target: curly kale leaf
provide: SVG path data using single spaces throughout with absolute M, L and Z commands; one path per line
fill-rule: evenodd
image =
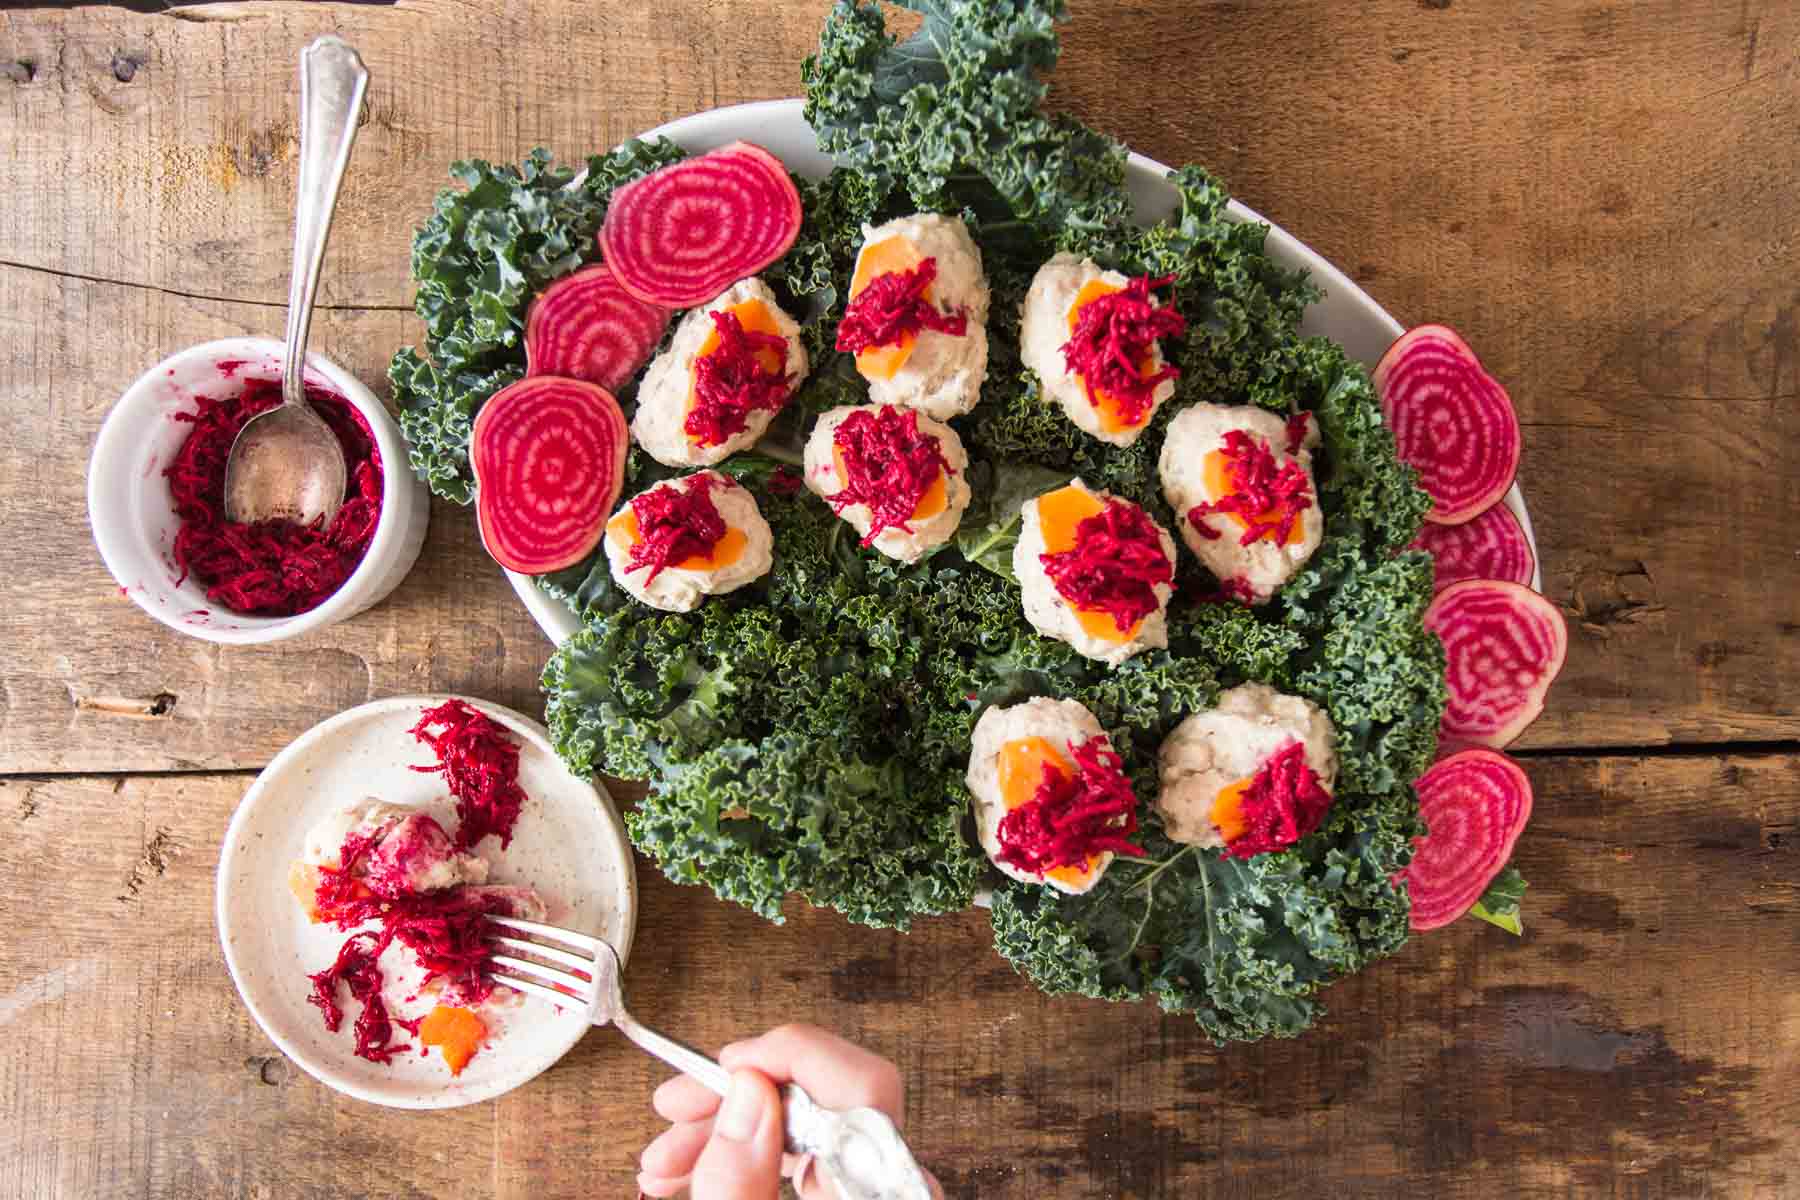
M 1516 867 L 1509 864 L 1493 881 L 1468 914 L 1490 923 L 1516 936 L 1522 936 L 1521 904 L 1528 884 Z
M 1206 399 L 1215 403 L 1267 402 L 1252 386 L 1275 369 L 1307 307 L 1320 296 L 1302 272 L 1283 268 L 1265 253 L 1266 224 L 1232 220 L 1227 213 L 1228 196 L 1221 184 L 1201 167 L 1189 166 L 1170 173 L 1167 180 L 1178 192 L 1180 206 L 1173 220 L 1136 231 L 1111 252 L 1100 242 L 1086 248 L 1127 273 L 1174 277 L 1173 302 L 1189 324 L 1180 352 L 1177 403 Z M 1272 407 L 1285 411 L 1289 406 L 1288 397 L 1278 397 Z
M 471 503 L 475 490 L 468 450 L 474 416 L 481 403 L 499 389 L 523 377 L 524 365 L 507 363 L 490 370 L 449 371 L 422 358 L 409 346 L 398 351 L 388 367 L 393 396 L 400 408 L 399 424 L 408 444 L 409 465 L 435 494 L 460 504 Z
M 737 740 L 720 743 L 670 773 L 627 821 L 633 840 L 678 883 L 709 884 L 717 894 L 779 922 L 781 901 L 792 892 L 865 924 L 906 928 L 915 914 L 950 911 L 968 906 L 985 865 L 963 840 L 959 827 L 964 801 L 960 793 L 910 776 L 897 759 L 874 764 L 847 752 L 835 738 L 806 738 L 777 734 L 755 742 Z
M 970 482 L 974 494 L 958 528 L 955 544 L 965 559 L 1016 583 L 1011 559 L 1023 524 L 1021 509 L 1025 501 L 1069 482 L 1069 473 L 1027 463 L 1015 465 L 1004 463 L 992 468 L 983 462 L 971 465 Z
M 437 494 L 462 504 L 473 498 L 466 450 L 474 414 L 491 394 L 524 374 L 523 327 L 529 301 L 547 282 L 599 257 L 595 238 L 614 189 L 685 154 L 667 139 L 628 142 L 607 155 L 590 157 L 581 178 L 539 148 L 517 166 L 477 160 L 452 164 L 451 175 L 463 188 L 440 191 L 432 214 L 415 233 L 412 251 L 415 309 L 426 325 L 425 356 L 406 346 L 396 354 L 389 371 L 413 470 Z
M 1295 673 L 1293 689 L 1324 707 L 1333 720 L 1341 762 L 1340 787 L 1382 793 L 1404 788 L 1430 765 L 1437 748 L 1437 727 L 1445 704 L 1444 653 L 1438 638 L 1421 626 L 1422 615 L 1431 598 L 1432 566 L 1428 555 L 1411 552 L 1390 560 L 1355 564 L 1328 594 L 1318 613 L 1323 627 Z
M 1432 581 L 1423 556 L 1405 552 L 1427 503 L 1384 428 L 1367 372 L 1330 343 L 1298 337 L 1299 318 L 1318 291 L 1265 253 L 1266 226 L 1231 221 L 1222 188 L 1198 168 L 1173 173 L 1180 212 L 1147 230 L 1129 225 L 1119 146 L 1071 122 L 1042 116 L 1040 74 L 1055 63 L 1058 0 L 909 0 L 925 19 L 919 36 L 896 43 L 872 4 L 839 0 L 806 72 L 808 116 L 841 169 L 802 188 L 808 229 L 770 278 L 784 302 L 805 313 L 816 368 L 758 454 L 724 464 L 754 493 L 775 534 L 774 568 L 761 580 L 689 614 L 661 614 L 610 597 L 600 573 L 576 569 L 548 583 L 582 612 L 588 628 L 557 651 L 544 675 L 549 724 L 571 767 L 652 780 L 650 795 L 629 820 L 634 840 L 670 874 L 775 918 L 790 894 L 884 926 L 962 906 L 980 883 L 995 885 L 994 932 L 1000 952 L 1049 991 L 1155 1000 L 1223 1039 L 1292 1035 L 1314 1020 L 1318 989 L 1401 945 L 1408 933 L 1408 897 L 1390 879 L 1407 864 L 1419 822 L 1411 781 L 1430 759 L 1443 700 L 1442 649 L 1419 623 Z M 1177 722 L 1215 703 L 1220 689 L 1252 678 L 1317 700 L 1334 718 L 1340 764 L 1337 793 L 1324 825 L 1292 848 L 1241 862 L 1170 842 L 1147 806 L 1142 835 L 1148 861 L 1118 860 L 1092 892 L 1076 898 L 998 878 L 964 833 L 971 726 L 984 708 L 1049 695 L 1083 702 L 1110 733 L 1142 801 L 1156 795 L 1158 747 Z M 1315 462 L 1327 536 L 1312 560 L 1271 605 L 1195 602 L 1218 584 L 1183 554 L 1168 644 L 1109 669 L 1028 627 L 1010 567 L 1020 501 L 1076 476 L 1138 502 L 1172 526 L 1156 470 L 1170 417 L 1196 400 L 1316 413 L 1324 444 Z M 954 542 L 908 567 L 866 549 L 817 497 L 772 490 L 773 457 L 789 456 L 813 415 L 868 396 L 850 361 L 830 349 L 828 314 L 846 292 L 862 226 L 914 207 L 961 212 L 981 250 L 992 291 L 989 370 L 979 406 L 958 422 L 975 496 Z M 1064 248 L 1127 271 L 1175 276 L 1169 295 L 1191 330 L 1170 353 L 1183 372 L 1175 397 L 1131 448 L 1109 447 L 1080 432 L 1042 394 L 1018 355 L 1018 310 L 1037 265 Z
M 807 119 L 818 134 L 820 147 L 840 164 L 881 182 L 905 187 L 918 208 L 939 211 L 955 208 L 953 182 L 958 175 L 977 175 L 1000 194 L 1018 219 L 1072 231 L 1120 228 L 1130 220 L 1130 205 L 1122 186 L 1125 152 L 1121 145 L 1067 118 L 1046 116 L 1039 108 L 1047 88 L 1040 77 L 1055 65 L 1059 52 L 1055 23 L 1067 17 L 1063 0 L 899 0 L 900 6 L 923 14 L 922 28 L 903 43 L 888 34 L 879 5 L 840 0 L 828 16 L 817 53 L 802 64 Z
M 1326 983 L 1396 949 L 1406 938 L 1408 903 L 1388 880 L 1407 860 L 1413 825 L 1406 797 L 1339 796 L 1326 826 L 1289 851 L 1241 861 L 1171 842 L 1152 818 L 1143 840 L 1149 859 L 1117 861 L 1092 892 L 1074 897 L 1008 880 L 994 892 L 993 927 L 998 952 L 1047 991 L 1115 999 L 1151 997 L 1169 1011 L 1190 1012 L 1217 1041 L 1296 1035 L 1313 1022 L 1317 1006 L 1310 996 Z
M 831 351 L 830 339 L 835 333 L 835 322 L 830 319 L 848 293 L 849 282 L 862 241 L 862 226 L 882 221 L 891 209 L 892 189 L 881 180 L 840 167 L 818 181 L 794 177 L 802 199 L 803 227 L 794 245 L 769 273 L 771 282 L 806 331 L 808 351 L 816 358 Z

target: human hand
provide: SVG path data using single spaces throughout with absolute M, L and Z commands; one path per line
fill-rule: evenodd
M 899 1124 L 903 1116 L 903 1082 L 893 1063 L 816 1027 L 787 1024 L 755 1039 L 731 1044 L 720 1052 L 719 1061 L 732 1075 L 731 1093 L 723 1100 L 690 1076 L 676 1076 L 657 1088 L 653 1108 L 672 1124 L 641 1153 L 639 1190 L 649 1197 L 670 1197 L 689 1187 L 693 1200 L 774 1200 L 784 1176 L 795 1177 L 802 1200 L 839 1200 L 835 1191 L 807 1161 L 783 1154 L 784 1128 L 780 1086 L 795 1081 L 819 1104 L 832 1109 L 875 1107 Z M 931 1179 L 933 1195 L 942 1200 L 942 1189 Z

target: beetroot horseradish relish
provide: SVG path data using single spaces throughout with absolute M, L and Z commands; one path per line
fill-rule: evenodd
M 1107 612 L 1120 630 L 1127 630 L 1160 607 L 1155 588 L 1172 582 L 1174 570 L 1154 523 L 1138 505 L 1110 497 L 1100 513 L 1083 519 L 1077 526 L 1073 549 L 1039 555 L 1045 572 L 1060 595 L 1082 610 Z
M 1317 829 L 1333 801 L 1306 760 L 1303 744 L 1297 740 L 1289 742 L 1260 766 L 1239 800 L 1240 818 L 1246 826 L 1246 830 L 1227 844 L 1222 853 L 1225 857 L 1247 859 L 1255 855 L 1285 848 Z
M 964 313 L 945 314 L 925 296 L 937 274 L 936 258 L 928 256 L 912 269 L 885 273 L 874 278 L 850 301 L 837 330 L 835 349 L 856 354 L 871 348 L 899 345 L 925 328 L 960 337 L 966 335 L 967 319 Z
M 653 488 L 633 498 L 629 506 L 637 524 L 637 540 L 632 543 L 625 572 L 648 568 L 647 584 L 655 579 L 663 569 L 697 557 L 707 557 L 727 534 L 728 526 L 711 497 L 714 488 L 734 486 L 720 476 L 703 473 L 694 475 L 680 485 Z
M 176 413 L 173 419 L 193 425 L 165 473 L 180 523 L 171 551 L 183 581 L 190 575 L 206 586 L 207 600 L 248 616 L 288 617 L 314 609 L 342 586 L 365 556 L 380 518 L 383 493 L 383 468 L 372 430 L 361 414 L 340 394 L 308 384 L 305 394 L 314 411 L 329 424 L 345 452 L 348 483 L 344 502 L 328 524 L 302 525 L 284 518 L 248 524 L 226 520 L 224 509 L 225 464 L 238 433 L 251 418 L 282 403 L 279 380 L 244 379 L 242 392 L 227 398 L 196 397 L 193 413 Z M 221 374 L 231 378 L 243 363 L 218 363 Z
M 833 433 L 834 459 L 843 487 L 827 499 L 836 513 L 858 503 L 867 506 L 871 513 L 869 532 L 861 539 L 864 546 L 871 545 L 880 534 L 891 527 L 910 534 L 907 522 L 912 519 L 922 499 L 940 477 L 953 473 L 937 439 L 919 429 L 917 410 L 885 406 L 874 409 L 859 409 L 849 414 Z
M 728 309 L 709 313 L 719 342 L 716 348 L 694 360 L 693 403 L 684 420 L 684 431 L 701 446 L 718 446 L 746 428 L 749 413 L 759 410 L 780 410 L 788 399 L 789 383 L 784 370 L 771 370 L 758 352 L 776 352 L 785 365 L 789 345 L 780 334 L 745 329 L 737 313 Z
M 1173 274 L 1153 280 L 1146 275 L 1131 279 L 1123 289 L 1099 296 L 1080 305 L 1069 338 L 1061 348 L 1067 368 L 1082 378 L 1089 403 L 1099 407 L 1102 394 L 1113 398 L 1120 422 L 1129 428 L 1141 424 L 1153 404 L 1155 388 L 1164 381 L 1178 378 L 1179 370 L 1168 365 L 1147 374 L 1145 369 L 1157 340 L 1184 334 L 1187 321 L 1171 307 L 1154 305 L 1149 294 L 1174 282 Z
M 1041 780 L 1031 800 L 1005 814 L 998 828 L 999 861 L 1023 872 L 1040 875 L 1061 867 L 1084 867 L 1091 857 L 1107 852 L 1137 857 L 1146 852 L 1128 840 L 1137 830 L 1137 798 L 1122 770 L 1122 761 L 1103 734 L 1069 746 L 1076 768 L 1073 774 L 1046 760 Z
M 519 748 L 500 724 L 461 700 L 453 699 L 425 711 L 411 732 L 418 741 L 431 747 L 439 761 L 433 766 L 413 766 L 413 771 L 441 774 L 455 800 L 459 825 L 454 845 L 458 850 L 471 848 L 490 834 L 500 837 L 502 848 L 509 846 L 513 828 L 526 797 L 518 782 Z
M 1292 460 L 1278 465 L 1269 447 L 1242 429 L 1235 429 L 1225 433 L 1223 449 L 1215 452 L 1223 455 L 1230 491 L 1215 501 L 1197 503 L 1188 512 L 1189 523 L 1202 536 L 1212 541 L 1222 536 L 1200 518 L 1210 514 L 1234 515 L 1245 528 L 1238 542 L 1245 546 L 1267 537 L 1279 546 L 1292 541 L 1296 526 L 1313 502 L 1306 470 Z M 1306 432 L 1304 422 L 1290 421 L 1287 434 L 1290 455 L 1297 449 Z
M 320 1009 L 327 1031 L 337 1032 L 343 1018 L 336 991 L 341 982 L 363 1007 L 354 1026 L 356 1055 L 373 1062 L 387 1062 L 405 1046 L 394 1042 L 394 1024 L 382 995 L 386 980 L 377 960 L 396 941 L 411 950 L 426 973 L 420 987 L 442 979 L 446 995 L 463 1005 L 478 1005 L 495 990 L 483 972 L 491 952 L 486 936 L 486 914 L 507 915 L 512 909 L 503 896 L 459 887 L 419 893 L 406 880 L 369 871 L 370 859 L 382 836 L 351 832 L 340 849 L 338 866 L 321 866 L 314 896 L 316 919 L 347 931 L 372 922 L 377 928 L 358 932 L 345 940 L 332 966 L 307 976 L 312 986 L 308 1001 Z

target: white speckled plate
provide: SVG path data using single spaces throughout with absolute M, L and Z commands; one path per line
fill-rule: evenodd
M 451 829 L 455 809 L 438 775 L 409 769 L 435 760 L 409 733 L 422 711 L 446 696 L 381 699 L 341 713 L 312 728 L 282 751 L 249 787 L 225 835 L 216 884 L 216 916 L 227 964 L 246 1006 L 265 1032 L 290 1059 L 319 1081 L 358 1099 L 401 1108 L 448 1108 L 490 1099 L 526 1082 L 556 1062 L 588 1029 L 587 1021 L 529 998 L 503 1010 L 490 1040 L 454 1080 L 435 1049 L 428 1057 L 408 1050 L 385 1065 L 365 1061 L 352 1053 L 356 1004 L 345 997 L 345 1020 L 338 1034 L 326 1032 L 319 1011 L 308 1003 L 308 974 L 330 965 L 347 933 L 308 921 L 286 882 L 309 829 L 325 816 L 366 796 L 421 807 Z M 547 900 L 550 922 L 607 938 L 625 959 L 636 927 L 635 871 L 621 819 L 606 793 L 570 773 L 555 754 L 541 725 L 503 707 L 464 697 L 508 729 L 520 744 L 520 782 L 528 797 L 507 850 L 490 837 L 477 848 L 492 863 L 491 882 L 529 884 Z M 427 1006 L 395 1006 L 398 1015 L 414 1016 Z
M 665 136 L 695 154 L 738 140 L 752 141 L 775 153 L 791 171 L 808 178 L 823 178 L 832 168 L 831 160 L 818 150 L 814 133 L 804 118 L 800 98 L 726 106 L 675 120 L 646 132 L 643 137 Z M 1372 366 L 1392 341 L 1403 332 L 1403 326 L 1339 269 L 1282 228 L 1271 224 L 1266 246 L 1271 257 L 1286 268 L 1304 267 L 1325 296 L 1308 310 L 1300 328 L 1303 334 L 1327 336 L 1339 342 L 1351 356 Z M 1175 212 L 1179 196 L 1166 179 L 1168 167 L 1135 152 L 1129 158 L 1125 181 L 1139 219 L 1149 225 Z M 508 572 L 509 582 L 538 625 L 553 642 L 559 643 L 579 630 L 579 622 L 567 606 L 543 593 L 529 577 Z M 1515 483 L 1503 500 L 1520 522 L 1535 557 L 1537 550 L 1534 532 L 1521 491 Z M 1227 215 L 1236 220 L 1269 223 L 1249 207 L 1232 200 Z M 1533 587 L 1542 590 L 1541 572 L 1534 577 Z

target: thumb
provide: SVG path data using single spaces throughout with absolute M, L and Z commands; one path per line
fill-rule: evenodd
M 783 1108 L 775 1086 L 762 1073 L 747 1069 L 736 1072 L 714 1120 L 712 1133 L 695 1164 L 690 1185 L 691 1200 L 774 1200 L 780 1189 L 783 1142 Z

